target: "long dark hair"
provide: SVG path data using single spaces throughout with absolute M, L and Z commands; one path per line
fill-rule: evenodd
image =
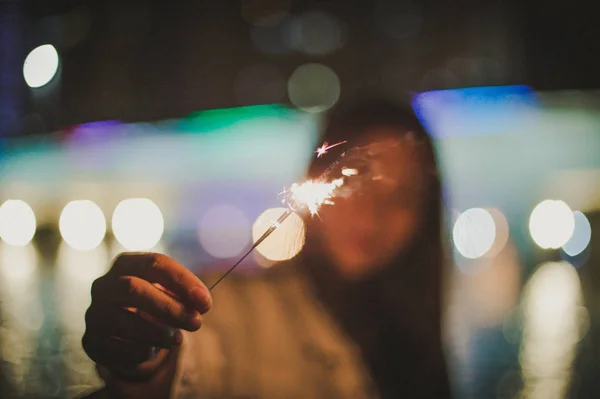
M 325 118 L 323 140 L 331 144 L 347 140 L 344 145 L 332 149 L 328 155 L 314 159 L 307 172 L 312 179 L 318 177 L 337 156 L 360 140 L 368 129 L 387 128 L 401 139 L 409 137 L 417 143 L 416 149 L 422 162 L 426 189 L 422 202 L 424 213 L 420 228 L 408 248 L 397 255 L 384 270 L 372 278 L 350 287 L 339 279 L 324 259 L 319 238 L 312 226 L 316 221 L 307 223 L 307 239 L 303 256 L 308 270 L 322 300 L 341 321 L 361 346 L 369 346 L 368 342 L 361 344 L 365 334 L 361 329 L 360 323 L 353 320 L 356 316 L 355 310 L 348 309 L 348 296 L 359 297 L 353 306 L 359 306 L 358 301 L 365 304 L 365 318 L 371 312 L 387 314 L 386 329 L 393 328 L 405 340 L 420 349 L 404 348 L 406 361 L 413 363 L 408 374 L 417 379 L 428 373 L 433 385 L 438 384 L 436 392 L 441 397 L 446 397 L 448 389 L 441 340 L 442 300 L 442 283 L 444 259 L 444 250 L 442 230 L 442 198 L 441 185 L 433 142 L 411 109 L 384 98 L 370 98 L 338 107 Z M 375 369 L 383 354 L 363 349 Z M 372 319 L 368 323 L 377 324 L 380 320 Z M 404 369 L 403 365 L 395 364 L 396 368 Z M 412 356 L 408 355 L 410 351 L 414 351 Z

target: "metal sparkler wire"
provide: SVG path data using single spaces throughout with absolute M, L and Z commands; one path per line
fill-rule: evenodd
M 259 245 L 270 235 L 276 230 L 279 226 L 294 210 L 288 208 L 265 232 L 252 246 L 236 263 L 232 266 L 214 283 L 209 287 L 209 291 L 211 291 L 226 277 L 236 268 L 240 265 L 243 260 Z

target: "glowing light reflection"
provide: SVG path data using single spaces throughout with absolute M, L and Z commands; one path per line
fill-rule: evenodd
M 332 107 L 338 100 L 340 96 L 341 86 L 340 80 L 335 72 L 330 68 L 322 64 L 316 63 L 309 63 L 298 67 L 292 74 L 288 81 L 288 96 L 291 102 L 297 107 L 307 112 L 316 113 L 322 112 Z
M 563 397 L 571 381 L 571 365 L 574 359 L 576 343 L 586 334 L 589 323 L 589 314 L 584 306 L 579 278 L 573 266 L 566 262 L 551 262 L 543 265 L 536 271 L 525 288 L 523 305 L 525 314 L 523 336 L 523 342 L 521 348 L 521 361 L 524 382 L 523 397 L 530 398 L 548 398 L 548 392 L 552 392 L 552 397 Z
M 91 301 L 90 290 L 92 282 L 97 278 L 101 276 L 108 270 L 110 263 L 107 249 L 105 245 L 101 245 L 89 251 L 79 251 L 62 242 L 59 248 L 57 259 L 56 284 L 57 299 L 61 320 L 68 330 L 80 332 L 84 330 L 84 314 Z
M 250 222 L 245 215 L 239 208 L 229 205 L 220 205 L 211 208 L 202 218 L 198 226 L 198 237 L 201 245 L 209 254 L 217 258 L 231 258 L 240 254 L 250 241 Z
M 503 213 L 499 209 L 493 208 L 486 208 L 492 217 L 494 221 L 495 229 L 495 239 L 490 249 L 485 253 L 484 257 L 494 257 L 501 253 L 506 246 L 509 239 L 509 225 L 507 220 Z
M 43 319 L 43 314 L 39 303 L 38 290 L 38 267 L 39 257 L 34 247 L 30 244 L 26 246 L 16 247 L 3 243 L 0 246 L 0 289 L 2 296 L 3 315 L 11 315 L 19 325 L 23 326 L 30 330 L 38 330 L 41 326 Z
M 544 249 L 557 249 L 564 245 L 571 237 L 574 231 L 575 225 L 575 220 L 572 211 L 565 202 L 558 200 L 545 200 L 535 207 L 530 217 L 529 224 L 530 233 L 533 239 L 538 246 Z
M 30 360 L 35 358 L 40 336 L 40 330 L 44 321 L 44 313 L 40 297 L 38 265 L 39 259 L 34 247 L 30 244 L 25 246 L 17 247 L 0 242 L 0 301 L 2 320 L 0 327 L 0 353 L 6 370 L 10 375 L 12 384 L 18 397 L 26 396 L 30 390 L 31 377 L 35 369 L 36 364 Z
M 32 88 L 39 88 L 49 83 L 53 78 L 58 70 L 59 62 L 59 57 L 55 48 L 51 44 L 46 44 L 33 49 L 25 59 L 23 67 L 23 76 L 28 86 Z
M 299 253 L 304 245 L 305 239 L 305 226 L 303 220 L 295 213 L 291 213 L 289 217 L 268 237 L 257 247 L 257 251 L 268 260 L 279 261 L 290 259 Z M 258 240 L 265 232 L 287 209 L 285 208 L 270 208 L 263 212 L 257 219 L 253 225 L 252 230 L 252 235 L 253 241 Z
M 358 170 L 353 168 L 344 168 L 341 173 L 345 176 L 354 176 L 358 175 Z
M 453 238 L 454 244 L 459 253 L 466 258 L 473 259 L 479 258 L 486 254 L 492 247 L 496 238 L 496 227 L 493 216 L 486 210 L 482 208 L 471 208 L 462 213 L 457 219 L 453 228 Z
M 570 239 L 562 246 L 562 250 L 568 255 L 573 257 L 582 253 L 588 246 L 591 240 L 592 231 L 590 223 L 586 216 L 580 211 L 573 212 L 574 222 L 574 232 Z
M 85 313 L 91 302 L 91 286 L 94 280 L 106 273 L 111 265 L 107 249 L 104 243 L 89 251 L 79 251 L 62 242 L 58 251 L 55 278 L 56 305 L 57 315 L 64 335 L 61 341 L 62 354 L 65 364 L 69 370 L 69 377 L 73 382 L 74 388 L 84 388 L 97 387 L 101 384 L 93 363 L 81 348 L 81 338 L 85 329 Z
M 103 212 L 94 202 L 87 200 L 76 200 L 68 203 L 64 208 L 60 216 L 59 223 L 59 228 L 61 235 L 67 244 L 73 248 L 82 251 L 90 250 L 96 248 L 103 241 L 106 231 L 106 221 Z
M 324 204 L 332 204 L 333 195 L 335 190 L 343 185 L 343 179 L 337 179 L 330 182 L 320 182 L 311 180 L 301 183 L 294 183 L 281 194 L 285 203 L 293 209 L 299 210 L 305 207 L 308 209 L 311 215 L 317 215 L 320 207 Z
M 9 245 L 16 246 L 25 246 L 31 241 L 35 233 L 36 227 L 36 219 L 33 211 L 27 203 L 21 200 L 6 200 L 0 207 L 0 238 Z
M 148 250 L 156 245 L 162 237 L 164 226 L 163 216 L 159 208 L 154 202 L 147 198 L 130 198 L 120 202 L 115 209 L 112 218 L 112 229 L 116 239 L 128 250 L 133 251 L 137 251 Z

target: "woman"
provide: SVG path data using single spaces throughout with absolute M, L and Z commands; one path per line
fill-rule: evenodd
M 441 191 L 432 143 L 413 113 L 384 100 L 369 100 L 343 108 L 329 116 L 324 139 L 331 143 L 348 140 L 347 144 L 333 148 L 328 156 L 315 159 L 308 173 L 313 177 L 321 175 L 328 165 L 344 148 L 367 147 L 369 179 L 362 179 L 352 195 L 336 198 L 334 206 L 322 206 L 319 218 L 308 219 L 306 246 L 294 260 L 282 263 L 257 276 L 232 275 L 221 283 L 212 298 L 202 281 L 172 259 L 159 254 L 130 254 L 119 257 L 109 272 L 92 286 L 92 303 L 86 315 L 87 329 L 82 343 L 89 356 L 98 363 L 107 387 L 92 397 L 152 398 L 157 397 L 233 398 L 445 398 L 450 396 L 441 338 L 441 284 L 443 257 L 441 233 Z

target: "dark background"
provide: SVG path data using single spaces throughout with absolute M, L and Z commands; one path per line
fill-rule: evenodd
M 461 1 L 380 2 L 360 1 L 291 1 L 289 11 L 293 16 L 307 10 L 321 10 L 336 17 L 342 25 L 344 46 L 331 54 L 316 56 L 293 51 L 267 54 L 256 48 L 251 38 L 253 27 L 243 16 L 242 8 L 284 3 L 280 1 L 213 2 L 205 1 L 86 1 L 2 0 L 0 26 L 1 54 L 0 87 L 4 133 L 51 131 L 70 125 L 93 120 L 114 119 L 137 121 L 181 116 L 196 110 L 241 105 L 248 103 L 281 102 L 287 99 L 267 94 L 236 99 L 234 87 L 238 74 L 246 66 L 258 63 L 271 63 L 287 78 L 299 64 L 311 61 L 321 62 L 333 68 L 341 79 L 342 99 L 350 98 L 364 91 L 382 89 L 394 94 L 440 88 L 506 84 L 529 84 L 537 90 L 596 88 L 600 78 L 596 68 L 599 49 L 600 24 L 596 22 L 595 3 L 587 0 L 539 2 L 465 0 Z M 33 48 L 44 43 L 53 43 L 62 57 L 60 85 L 33 96 L 23 81 L 21 71 L 23 58 Z M 414 11 L 419 25 L 413 35 L 400 39 L 389 36 L 375 17 L 377 6 L 399 12 L 407 7 Z M 85 11 L 88 32 L 71 44 L 72 29 L 65 30 L 62 18 L 74 10 Z M 441 67 L 452 74 L 423 79 L 428 72 Z M 469 64 L 463 60 L 480 60 L 485 57 L 489 63 Z

